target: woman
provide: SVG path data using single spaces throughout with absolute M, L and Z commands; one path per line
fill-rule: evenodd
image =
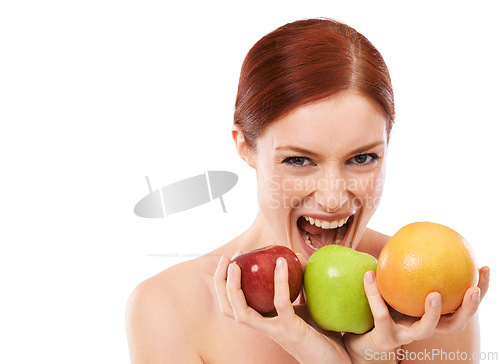
M 417 353 L 438 348 L 445 352 L 479 352 L 479 331 L 476 310 L 488 287 L 488 268 L 482 267 L 478 287 L 471 287 L 465 294 L 462 306 L 453 314 L 441 317 L 441 296 L 433 292 L 427 297 L 425 314 L 421 319 L 393 318 L 378 292 L 373 271 L 365 274 L 365 288 L 375 320 L 374 330 L 362 335 L 323 332 L 311 321 L 301 296 L 292 306 L 288 296 L 286 261 L 278 258 L 275 276 L 275 303 L 278 314 L 274 317 L 263 317 L 248 307 L 240 287 L 240 270 L 229 260 L 233 255 L 276 243 L 289 247 L 301 256 L 303 264 L 314 251 L 327 244 L 339 244 L 377 256 L 389 237 L 366 228 L 368 222 L 378 205 L 384 181 L 387 147 L 394 118 L 394 102 L 389 72 L 380 54 L 367 39 L 350 27 L 328 19 L 311 19 L 287 24 L 264 37 L 249 51 L 242 68 L 235 108 L 233 138 L 240 157 L 256 171 L 259 207 L 258 215 L 248 230 L 210 254 L 172 267 L 145 281 L 134 290 L 128 305 L 127 326 L 132 363 L 300 363 L 368 362 L 372 359 L 387 358 L 394 361 L 402 358 L 393 355 L 402 349 Z

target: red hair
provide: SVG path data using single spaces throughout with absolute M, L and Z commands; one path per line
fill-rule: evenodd
M 251 48 L 242 65 L 235 106 L 234 123 L 240 127 L 249 146 L 254 149 L 258 138 L 266 126 L 298 107 L 314 102 L 339 92 L 349 90 L 356 91 L 372 99 L 386 117 L 388 137 L 392 127 L 395 115 L 393 91 L 388 69 L 380 53 L 365 37 L 349 26 L 330 19 L 308 19 L 287 24 L 266 35 Z

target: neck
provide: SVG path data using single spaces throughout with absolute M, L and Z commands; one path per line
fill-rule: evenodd
M 221 254 L 230 257 L 238 250 L 242 251 L 243 253 L 277 243 L 273 239 L 270 227 L 261 212 L 259 211 L 253 223 L 248 229 L 228 243 L 217 249 L 212 253 L 217 254 Z

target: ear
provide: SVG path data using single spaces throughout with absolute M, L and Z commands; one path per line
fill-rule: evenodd
M 255 164 L 254 153 L 248 144 L 240 127 L 233 125 L 232 130 L 232 136 L 236 146 L 237 151 L 240 157 L 249 165 L 253 168 L 255 168 Z

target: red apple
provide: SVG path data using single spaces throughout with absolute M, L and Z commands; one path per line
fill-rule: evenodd
M 284 246 L 278 245 L 272 245 L 242 254 L 233 259 L 241 269 L 241 287 L 246 299 L 248 305 L 263 314 L 275 311 L 274 302 L 274 274 L 277 258 L 282 257 L 286 259 L 288 267 L 288 281 L 290 292 L 290 298 L 292 302 L 298 297 L 302 284 L 302 267 L 300 261 L 293 251 Z

